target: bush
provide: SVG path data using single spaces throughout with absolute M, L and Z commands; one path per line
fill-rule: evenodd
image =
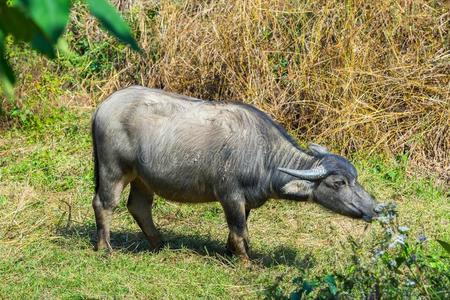
M 352 254 L 352 261 L 343 271 L 324 275 L 319 275 L 309 278 L 305 271 L 299 270 L 300 275 L 293 280 L 294 289 L 289 292 L 282 289 L 279 284 L 274 284 L 269 290 L 266 296 L 271 299 L 301 299 L 305 298 L 330 299 L 413 299 L 421 298 L 432 299 L 449 299 L 450 295 L 450 253 L 449 244 L 443 241 L 437 241 L 443 246 L 446 255 L 430 251 L 426 235 L 422 234 L 415 238 L 409 237 L 409 227 L 398 225 L 396 206 L 392 203 L 379 206 L 380 215 L 376 221 L 382 229 L 368 248 L 350 237 L 349 244 Z

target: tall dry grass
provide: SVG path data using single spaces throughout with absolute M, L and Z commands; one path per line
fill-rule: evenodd
M 407 0 L 379 0 L 375 1 L 355 0 L 265 0 L 167 1 L 122 0 L 115 2 L 129 20 L 145 55 L 140 55 L 124 49 L 123 55 L 114 58 L 116 67 L 109 75 L 94 83 L 102 92 L 94 94 L 97 102 L 114 90 L 133 84 L 156 87 L 201 98 L 232 101 L 241 100 L 263 109 L 302 139 L 328 144 L 344 153 L 359 151 L 398 154 L 408 153 L 412 160 L 438 172 L 448 180 L 450 171 L 449 101 L 450 97 L 450 6 L 447 1 Z M 83 10 L 78 9 L 74 16 L 81 35 L 87 34 L 91 43 L 105 39 L 105 35 Z

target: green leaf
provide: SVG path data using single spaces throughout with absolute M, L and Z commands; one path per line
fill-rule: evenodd
M 450 254 L 450 245 L 449 243 L 442 240 L 437 240 L 437 241 L 444 249 L 447 253 L 448 254 Z
M 5 53 L 4 42 L 5 37 L 4 33 L 0 30 L 0 81 L 6 94 L 11 97 L 12 97 L 13 93 L 13 86 L 15 82 L 15 77 L 13 71 L 5 57 Z
M 69 0 L 17 0 L 16 2 L 18 6 L 22 8 L 23 11 L 27 13 L 46 35 L 54 45 L 58 39 L 64 31 L 69 18 L 69 15 L 71 3 Z
M 7 61 L 4 57 L 0 57 L 0 83 L 4 90 L 4 93 L 10 98 L 12 98 L 14 94 L 13 86 L 15 82 L 15 78 L 12 70 Z
M 33 21 L 28 17 L 19 9 L 16 7 L 7 6 L 6 3 L 0 2 L 0 28 L 4 33 L 5 35 L 12 34 L 16 40 L 19 40 L 29 42 L 32 37 L 35 25 Z
M 129 28 L 127 24 L 113 6 L 112 6 L 105 0 L 86 0 L 89 6 L 90 11 L 109 32 L 117 38 L 126 44 L 130 45 L 135 51 L 140 51 L 140 50 L 136 42 L 132 36 Z
M 336 295 L 337 294 L 337 290 L 336 283 L 335 279 L 333 275 L 328 275 L 324 277 L 324 281 L 327 283 L 329 290 L 332 295 Z
M 301 294 L 300 296 L 299 292 L 294 292 L 290 294 L 289 300 L 301 300 Z
M 43 54 L 51 58 L 55 57 L 55 51 L 52 43 L 46 35 L 34 21 L 22 11 L 20 7 L 15 7 L 7 6 L 5 2 L 0 2 L 0 30 L 2 30 L 5 35 L 11 34 L 16 41 L 30 42 L 33 48 Z
M 5 57 L 3 53 L 1 53 L 0 60 L 0 73 L 3 77 L 4 75 L 9 82 L 9 83 L 13 85 L 15 82 L 15 77 L 13 71 Z
M 32 48 L 44 54 L 50 58 L 54 58 L 56 57 L 54 45 L 51 43 L 49 41 L 45 36 L 41 35 L 35 35 L 31 41 L 31 44 Z
M 307 295 L 311 293 L 317 285 L 317 282 L 315 281 L 309 281 L 305 280 L 303 283 L 302 288 L 300 292 L 300 294 L 301 294 L 305 293 L 303 294 Z

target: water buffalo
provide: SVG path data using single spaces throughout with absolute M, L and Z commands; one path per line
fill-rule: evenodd
M 95 195 L 93 200 L 97 229 L 97 249 L 110 248 L 110 221 L 114 209 L 118 204 L 121 192 L 127 184 L 131 185 L 127 205 L 128 209 L 144 233 L 152 248 L 157 249 L 161 244 L 161 239 L 152 219 L 152 205 L 154 193 L 172 201 L 195 203 L 219 201 L 224 210 L 229 230 L 227 248 L 244 260 L 248 259 L 248 234 L 246 222 L 251 209 L 259 207 L 270 198 L 279 199 L 311 200 L 341 214 L 367 220 L 372 218 L 375 201 L 357 181 L 357 172 L 353 165 L 343 157 L 328 152 L 326 148 L 312 143 L 307 150 L 300 148 L 284 129 L 263 112 L 248 104 L 206 101 L 166 92 L 162 90 L 133 86 L 114 93 L 99 106 L 93 117 L 92 128 L 95 168 Z

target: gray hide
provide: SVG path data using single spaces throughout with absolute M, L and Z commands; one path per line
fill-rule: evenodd
M 320 145 L 311 145 L 309 150 L 302 150 L 287 133 L 264 113 L 252 106 L 246 104 L 205 101 L 165 92 L 161 90 L 133 86 L 116 92 L 103 102 L 94 115 L 92 129 L 94 144 L 96 194 L 93 201 L 98 233 L 97 248 L 109 248 L 109 225 L 113 209 L 117 206 L 121 192 L 126 184 L 131 183 L 131 190 L 128 201 L 128 208 L 148 239 L 152 248 L 158 248 L 162 242 L 152 220 L 151 209 L 154 193 L 173 201 L 194 203 L 219 201 L 223 207 L 229 228 L 228 249 L 247 260 L 248 236 L 246 220 L 251 209 L 259 207 L 270 198 L 281 199 L 312 200 L 339 213 L 358 218 L 371 219 L 373 212 L 374 201 L 357 182 L 357 171 L 345 158 L 330 153 Z

